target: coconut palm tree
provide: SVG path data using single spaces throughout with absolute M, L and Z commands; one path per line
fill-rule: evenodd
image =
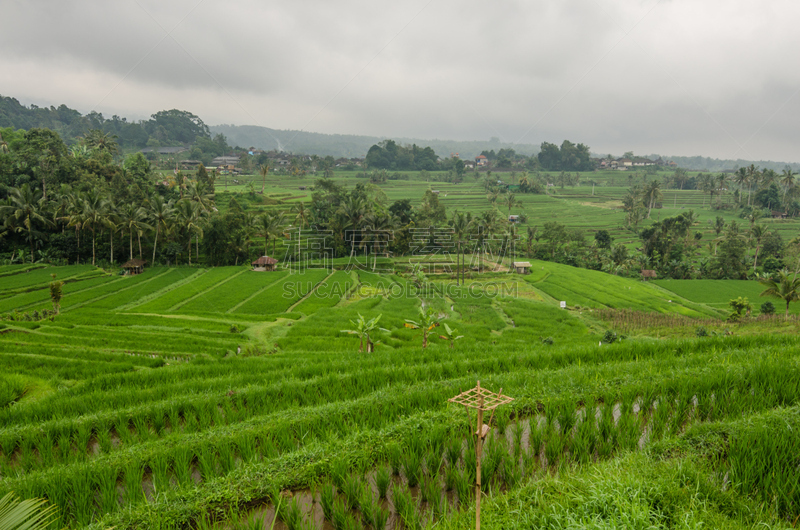
M 521 201 L 517 199 L 514 193 L 510 193 L 505 196 L 503 200 L 503 204 L 507 206 L 509 215 L 513 207 L 522 205 Z
M 30 248 L 30 255 L 32 264 L 34 257 L 34 245 L 45 235 L 37 228 L 51 225 L 50 221 L 45 217 L 46 207 L 42 192 L 37 189 L 32 189 L 27 182 L 20 187 L 10 189 L 7 205 L 0 207 L 0 217 L 9 228 L 13 225 L 13 232 L 24 233 Z
M 794 186 L 795 174 L 790 167 L 788 167 L 782 171 L 782 175 L 780 181 L 781 184 L 784 189 L 783 199 L 784 203 L 787 192 Z
M 291 209 L 292 212 L 296 213 L 295 221 L 299 223 L 301 227 L 305 228 L 307 224 L 308 213 L 303 202 L 298 202 L 293 205 Z
M 268 162 L 260 166 L 259 171 L 262 177 L 262 183 L 261 194 L 263 195 L 265 192 L 265 187 L 266 177 L 268 176 L 270 168 L 270 164 Z
M 144 208 L 135 203 L 129 203 L 120 208 L 118 213 L 120 226 L 123 231 L 129 231 L 129 259 L 133 259 L 133 234 L 136 233 L 138 242 L 139 252 L 139 259 L 142 258 L 141 236 L 145 230 L 151 230 L 154 228 L 147 223 L 148 214 Z
M 148 213 L 151 221 L 155 229 L 155 233 L 152 262 L 154 265 L 156 256 L 158 239 L 162 227 L 166 230 L 174 215 L 174 200 L 165 201 L 161 196 L 156 194 L 151 197 L 148 201 Z
M 46 500 L 38 499 L 27 499 L 21 500 L 11 492 L 0 498 L 0 527 L 4 530 L 43 530 L 49 527 L 55 518 L 57 510 L 56 505 L 48 505 Z
M 663 196 L 662 192 L 660 188 L 660 180 L 654 180 L 645 187 L 644 192 L 644 199 L 648 206 L 648 211 L 647 218 L 650 218 L 651 210 L 656 204 Z
M 784 300 L 786 304 L 786 308 L 785 317 L 788 318 L 789 304 L 793 301 L 800 299 L 800 279 L 795 275 L 791 275 L 785 268 L 777 272 L 778 276 L 777 281 L 772 279 L 765 279 L 759 280 L 759 284 L 767 288 L 759 295 L 763 297 L 772 297 Z
M 273 256 L 275 253 L 275 241 L 280 237 L 287 237 L 283 226 L 286 218 L 282 212 L 276 214 L 265 212 L 253 219 L 253 223 L 258 233 L 265 238 L 265 247 L 264 254 L 267 254 L 269 240 L 273 239 Z
M 92 188 L 81 196 L 79 210 L 77 217 L 82 228 L 89 228 L 92 233 L 92 266 L 96 265 L 96 237 L 98 229 L 105 225 L 109 206 L 109 201 L 99 190 Z
M 199 237 L 202 236 L 203 231 L 200 225 L 200 220 L 202 216 L 202 211 L 199 203 L 186 199 L 180 201 L 176 204 L 175 213 L 176 221 L 181 231 L 188 236 L 188 263 L 191 267 L 191 239 L 193 235 L 195 236 L 197 259 L 199 259 Z
M 10 150 L 9 147 L 8 143 L 3 139 L 2 134 L 0 134 L 0 154 L 8 154 Z
M 354 254 L 356 243 L 356 232 L 363 229 L 364 219 L 369 210 L 363 199 L 355 196 L 351 196 L 342 202 L 336 212 L 342 218 L 342 225 L 344 229 L 351 232 L 351 251 L 350 255 L 351 261 Z
M 461 274 L 461 279 L 460 284 L 463 285 L 464 281 L 465 256 L 463 254 L 462 249 L 462 245 L 469 236 L 472 222 L 464 212 L 455 212 L 451 221 L 451 223 L 454 233 L 454 237 L 457 248 L 457 274 L 456 272 L 457 285 L 459 285 L 459 271 Z M 459 258 L 461 262 L 459 265 Z
M 759 181 L 761 174 L 758 169 L 753 163 L 745 170 L 747 176 L 748 190 L 748 207 L 751 203 L 752 188 L 754 187 L 758 190 Z
M 753 268 L 754 272 L 757 266 L 758 256 L 762 240 L 766 236 L 768 231 L 765 226 L 761 225 L 754 225 L 750 231 L 751 238 L 755 241 L 755 246 L 756 246 L 754 262 Z

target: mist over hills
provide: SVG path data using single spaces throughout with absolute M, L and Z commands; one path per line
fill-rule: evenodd
M 315 154 L 321 156 L 346 157 L 364 157 L 371 146 L 390 137 L 351 135 L 329 134 L 290 130 L 278 130 L 260 126 L 215 125 L 210 127 L 212 134 L 224 134 L 231 145 L 306 154 Z M 486 141 L 465 141 L 392 137 L 390 138 L 401 144 L 416 144 L 423 147 L 430 146 L 440 157 L 446 157 L 453 153 L 457 153 L 464 159 L 473 158 L 485 150 L 513 149 L 518 153 L 529 156 L 539 152 L 539 146 L 530 144 L 515 144 L 499 141 L 496 137 Z M 800 162 L 756 161 L 740 159 L 719 159 L 700 156 L 672 156 L 656 154 L 644 155 L 653 160 L 660 158 L 674 161 L 678 166 L 689 170 L 706 171 L 730 171 L 753 164 L 763 169 L 782 170 L 788 166 L 795 170 L 800 170 Z M 608 153 L 591 153 L 595 157 L 605 157 Z M 558 145 L 562 142 L 557 139 L 550 139 Z M 581 141 L 574 137 L 571 141 Z M 621 152 L 614 156 L 622 156 Z
M 463 158 L 473 158 L 485 150 L 497 150 L 505 148 L 512 148 L 518 153 L 528 156 L 539 152 L 539 145 L 523 144 L 514 144 L 500 141 L 495 138 L 487 140 L 466 141 L 356 135 L 329 134 L 290 130 L 279 130 L 258 126 L 217 125 L 209 127 L 213 135 L 220 133 L 226 136 L 230 144 L 245 147 L 254 147 L 267 150 L 275 149 L 300 154 L 315 154 L 321 156 L 348 157 L 364 157 L 371 146 L 384 140 L 391 139 L 401 144 L 415 144 L 422 147 L 432 147 L 438 156 L 445 157 L 457 153 Z
M 442 159 L 456 153 L 463 159 L 473 158 L 485 150 L 514 149 L 517 153 L 528 156 L 539 153 L 539 145 L 503 142 L 496 138 L 467 141 L 360 135 L 328 134 L 293 130 L 281 130 L 249 125 L 217 125 L 207 127 L 199 117 L 185 111 L 161 111 L 153 115 L 151 120 L 129 121 L 116 115 L 109 119 L 96 112 L 84 114 L 65 105 L 45 107 L 21 104 L 16 98 L 0 96 L 0 128 L 9 127 L 16 129 L 47 128 L 57 131 L 68 145 L 73 143 L 90 129 L 98 128 L 117 137 L 119 143 L 126 148 L 142 148 L 155 137 L 162 146 L 191 144 L 199 130 L 202 135 L 224 134 L 231 146 L 248 147 L 302 154 L 351 158 L 365 156 L 372 145 L 390 138 L 401 144 L 431 147 Z M 763 169 L 782 170 L 788 166 L 796 171 L 800 170 L 800 163 L 758 160 L 725 160 L 700 156 L 675 156 L 651 154 L 647 158 L 672 160 L 681 168 L 698 171 L 730 171 L 753 164 Z M 190 127 L 176 128 L 176 122 L 192 122 Z M 551 138 L 546 140 L 560 145 L 564 138 Z M 610 153 L 591 153 L 595 157 L 605 157 Z M 576 134 L 570 141 L 581 142 L 580 136 Z M 622 156 L 623 152 L 617 152 L 613 156 Z

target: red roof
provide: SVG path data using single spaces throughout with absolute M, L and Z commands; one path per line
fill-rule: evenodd
M 483 155 L 478 155 L 480 156 L 476 157 L 476 159 L 484 159 L 487 157 Z
M 252 262 L 252 266 L 273 265 L 278 263 L 277 259 L 267 256 L 263 256 Z

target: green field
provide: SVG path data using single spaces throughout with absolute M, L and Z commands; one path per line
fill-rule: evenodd
M 199 268 L 159 267 L 133 277 L 110 275 L 90 267 L 1 268 L 13 281 L 0 300 L 4 312 L 19 311 L 14 320 L 0 320 L 0 492 L 47 499 L 60 508 L 55 528 L 271 528 L 278 504 L 278 528 L 466 528 L 474 515 L 475 439 L 463 408 L 447 404 L 447 399 L 477 384 L 515 398 L 496 412 L 483 454 L 484 528 L 728 528 L 787 527 L 800 516 L 800 478 L 796 472 L 800 423 L 800 323 L 792 319 L 779 334 L 733 334 L 688 340 L 629 339 L 609 345 L 605 335 L 609 328 L 594 312 L 632 309 L 669 318 L 715 319 L 724 315 L 723 298 L 748 295 L 753 284 L 716 283 L 711 286 L 672 281 L 644 282 L 537 260 L 528 276 L 499 271 L 473 274 L 459 287 L 445 274 L 433 275 L 420 287 L 407 275 L 338 270 L 254 272 L 245 267 Z M 375 353 L 358 353 L 359 338 L 342 332 L 360 317 L 380 317 Z M 51 307 L 47 287 L 51 273 L 67 279 L 60 316 L 36 321 L 33 310 Z M 431 345 L 423 350 L 421 331 L 404 326 L 425 302 L 441 325 L 431 328 Z M 463 337 L 452 344 L 440 338 L 445 323 Z
M 753 308 L 754 313 L 758 313 L 760 305 L 767 301 L 771 301 L 776 308 L 776 312 L 782 314 L 785 310 L 785 303 L 780 299 L 759 296 L 766 289 L 756 281 L 740 280 L 656 280 L 654 283 L 665 289 L 694 302 L 706 305 L 730 313 L 731 309 L 728 302 L 739 297 L 747 297 Z M 790 304 L 790 314 L 800 314 L 800 306 Z

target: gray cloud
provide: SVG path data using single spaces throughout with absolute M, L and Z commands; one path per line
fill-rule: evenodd
M 456 139 L 487 139 L 492 136 L 525 143 L 571 139 L 589 144 L 595 152 L 639 152 L 796 161 L 800 76 L 793 61 L 800 39 L 793 26 L 800 13 L 800 3 L 778 0 L 765 4 L 742 0 L 645 0 L 542 0 L 479 2 L 474 0 L 357 1 L 215 2 L 211 0 L 97 2 L 86 0 L 6 2 L 0 20 L 0 67 L 5 74 L 0 81 L 0 92 L 27 103 L 68 105 L 80 109 L 140 118 L 165 108 L 182 108 L 198 114 L 208 123 L 250 124 L 325 132 Z

